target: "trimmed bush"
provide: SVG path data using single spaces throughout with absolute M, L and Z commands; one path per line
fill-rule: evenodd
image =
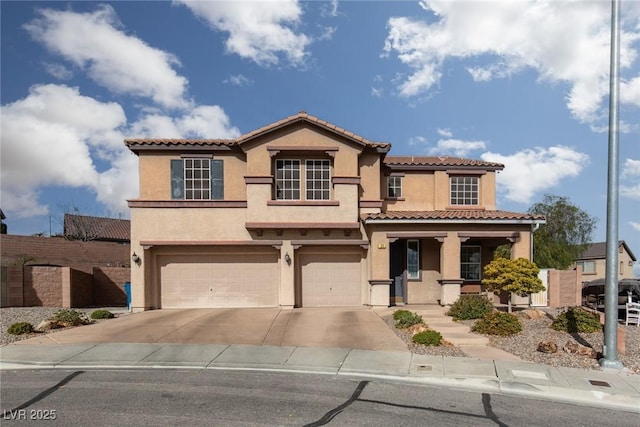
M 571 333 L 591 333 L 601 331 L 602 327 L 598 315 L 579 307 L 571 307 L 559 314 L 557 318 L 552 322 L 551 328 L 555 330 Z
M 427 331 L 420 332 L 416 334 L 412 337 L 413 342 L 424 345 L 429 346 L 439 346 L 441 343 L 442 337 L 440 333 L 436 331 L 430 330 L 425 330 Z
M 456 320 L 460 320 L 479 319 L 492 312 L 493 310 L 493 304 L 484 296 L 471 294 L 473 295 L 461 295 L 450 307 L 446 314 L 453 317 Z
M 518 318 L 514 315 L 510 313 L 498 312 L 494 312 L 485 316 L 481 319 L 473 326 L 472 330 L 483 334 L 503 336 L 508 336 L 516 334 L 522 331 L 522 327 Z
M 91 319 L 110 319 L 114 317 L 114 314 L 107 310 L 100 309 L 100 310 L 93 311 L 91 315 Z
M 414 313 L 407 310 L 398 310 L 393 313 L 394 320 L 394 324 L 396 328 L 407 328 L 414 325 L 422 323 L 422 317 Z
M 76 310 L 72 309 L 59 309 L 50 320 L 58 324 L 66 327 L 71 326 L 77 326 L 82 325 L 88 323 L 86 317 L 81 313 Z
M 30 333 L 34 331 L 33 325 L 31 323 L 25 322 L 18 322 L 13 324 L 8 328 L 7 332 L 12 335 L 20 335 Z

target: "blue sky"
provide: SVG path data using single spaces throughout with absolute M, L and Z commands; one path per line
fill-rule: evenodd
M 396 155 L 450 155 L 502 162 L 507 167 L 498 177 L 498 208 L 524 212 L 547 193 L 569 197 L 572 202 L 599 219 L 595 241 L 605 240 L 610 2 L 606 1 L 537 1 L 267 2 L 53 2 L 1 1 L 1 94 L 2 112 L 1 203 L 11 234 L 49 233 L 50 218 L 53 233 L 61 231 L 61 213 L 71 205 L 87 214 L 129 217 L 125 200 L 137 197 L 137 160 L 122 144 L 126 137 L 234 137 L 303 110 L 373 140 L 391 143 Z M 620 177 L 620 236 L 640 256 L 640 2 L 622 1 Z

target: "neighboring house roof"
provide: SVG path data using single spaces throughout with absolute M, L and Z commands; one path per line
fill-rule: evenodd
M 0 208 L 0 217 L 2 220 L 6 219 L 6 217 L 3 211 Z
M 125 139 L 125 145 L 134 152 L 141 150 L 163 148 L 167 149 L 176 148 L 189 148 L 193 149 L 212 148 L 228 148 L 232 146 L 239 146 L 245 143 L 268 133 L 299 122 L 307 122 L 341 136 L 363 146 L 374 148 L 384 153 L 388 152 L 392 146 L 388 143 L 374 142 L 344 129 L 331 123 L 308 114 L 302 110 L 299 113 L 257 129 L 233 139 L 161 139 L 153 138 L 131 139 Z
M 121 219 L 99 217 L 69 214 L 64 214 L 64 233 L 65 237 L 80 240 L 114 241 L 125 242 L 130 242 L 130 221 Z
M 499 163 L 489 162 L 478 160 L 445 156 L 387 156 L 384 160 L 384 164 L 394 169 L 439 169 L 443 167 L 456 167 L 467 168 L 469 167 L 496 170 L 500 170 L 504 169 L 504 165 Z
M 606 242 L 598 242 L 590 245 L 587 249 L 577 260 L 605 259 L 606 259 Z M 635 262 L 637 259 L 624 240 L 618 241 L 618 247 L 623 246 L 629 255 L 631 259 Z
M 542 215 L 536 215 L 498 210 L 437 210 L 435 211 L 389 211 L 382 213 L 368 213 L 362 215 L 362 219 L 365 223 L 382 222 L 455 222 L 460 221 L 464 222 L 475 221 L 488 222 L 531 223 L 544 223 L 546 218 Z

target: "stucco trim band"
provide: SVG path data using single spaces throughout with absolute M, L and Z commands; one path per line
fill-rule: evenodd
M 152 200 L 128 200 L 127 203 L 130 208 L 247 208 L 247 200 L 176 200 L 170 201 L 166 200 L 162 201 Z
M 151 240 L 149 241 L 140 241 L 140 246 L 148 247 L 157 246 L 268 246 L 279 247 L 283 244 L 282 240 Z
M 244 226 L 248 229 L 359 229 L 359 223 L 355 222 L 351 223 L 329 222 L 316 223 L 304 222 L 247 222 Z

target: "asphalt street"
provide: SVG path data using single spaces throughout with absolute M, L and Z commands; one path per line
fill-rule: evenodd
M 330 375 L 313 375 L 297 373 L 213 370 L 55 370 L 2 371 L 1 375 L 2 425 L 89 425 L 96 426 L 119 425 L 153 426 L 270 425 L 318 426 L 325 425 L 374 426 L 391 425 L 414 426 L 538 426 L 561 425 L 604 426 L 637 426 L 637 414 L 627 412 L 502 395 L 498 393 L 475 392 L 371 379 L 341 378 Z

